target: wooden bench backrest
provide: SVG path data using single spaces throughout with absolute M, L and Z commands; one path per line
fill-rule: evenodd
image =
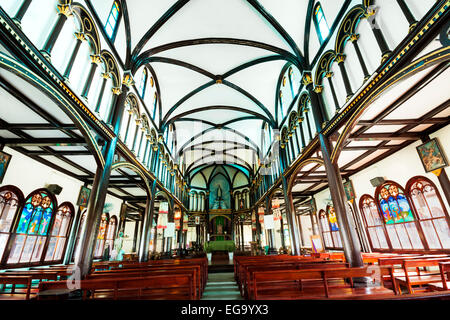
M 188 288 L 188 299 L 194 299 L 191 277 L 192 276 L 187 274 L 185 275 L 159 275 L 143 277 L 132 278 L 124 277 L 126 278 L 101 279 L 79 280 L 79 288 L 83 291 L 92 290 L 111 289 L 115 289 L 115 298 L 118 289 L 123 289 L 138 290 L 150 288 L 166 288 L 183 287 Z M 39 292 L 52 289 L 64 289 L 69 287 L 67 281 L 55 281 L 53 282 L 41 282 L 39 285 Z M 87 297 L 84 293 L 83 298 Z

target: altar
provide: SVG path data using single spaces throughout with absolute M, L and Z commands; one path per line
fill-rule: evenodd
M 205 245 L 206 252 L 222 251 L 233 252 L 234 252 L 235 248 L 235 244 L 233 240 L 217 240 L 215 241 L 210 241 L 207 243 Z

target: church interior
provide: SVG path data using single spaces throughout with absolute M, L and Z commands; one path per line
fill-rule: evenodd
M 450 0 L 77 0 L 0 0 L 0 300 L 403 300 L 448 300 L 450 296 L 450 97 Z

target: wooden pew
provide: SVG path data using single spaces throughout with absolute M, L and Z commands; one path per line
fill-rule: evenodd
M 202 296 L 203 291 L 202 286 L 200 279 L 200 272 L 198 266 L 187 266 L 157 267 L 153 266 L 148 268 L 135 268 L 115 269 L 108 271 L 98 271 L 91 274 L 87 276 L 87 279 L 104 279 L 111 278 L 140 277 L 144 277 L 156 275 L 191 275 L 192 286 L 194 293 L 194 300 Z
M 435 258 L 413 259 L 403 260 L 403 266 L 404 275 L 400 276 L 396 275 L 395 278 L 398 284 L 407 288 L 409 294 L 417 292 L 415 290 L 422 291 L 429 291 L 428 285 L 432 283 L 439 282 L 441 281 L 441 274 L 431 273 L 430 272 L 426 273 L 420 272 L 420 267 L 428 267 L 439 266 L 439 262 L 450 262 L 450 257 L 443 258 Z M 411 273 L 410 269 L 413 268 L 418 271 Z M 414 286 L 419 286 L 420 289 L 415 289 Z
M 0 300 L 9 299 L 17 299 L 24 298 L 29 301 L 30 297 L 32 281 L 32 276 L 20 275 L 19 276 L 13 275 L 5 275 L 5 273 L 0 273 L 0 284 L 5 285 L 12 284 L 11 293 L 4 293 L 0 294 Z M 16 284 L 26 285 L 26 290 L 25 295 L 22 293 L 16 293 L 15 288 Z
M 450 262 L 439 262 L 439 267 L 441 279 L 441 283 L 433 283 L 429 285 L 430 289 L 434 291 L 443 291 L 450 290 Z
M 330 263 L 298 263 L 289 268 L 285 266 L 266 266 L 268 267 L 260 266 L 252 266 L 248 268 L 246 277 L 246 281 L 244 284 L 244 289 L 242 295 L 246 300 L 253 296 L 253 273 L 261 271 L 276 271 L 283 272 L 287 270 L 318 270 L 348 268 L 348 263 L 330 261 Z M 298 281 L 277 282 L 275 283 L 268 280 L 266 286 L 275 289 L 284 290 L 288 287 L 293 285 L 302 288 L 304 284 L 310 286 L 316 284 L 309 281 L 309 283 L 305 283 L 305 281 L 300 280 Z M 265 286 L 261 281 L 259 286 Z
M 351 278 L 372 277 L 369 267 L 362 267 L 360 268 L 318 269 L 294 270 L 287 270 L 283 272 L 273 271 L 258 271 L 253 273 L 253 296 L 249 298 L 257 300 L 261 299 L 280 300 L 303 299 L 363 299 L 367 296 L 382 298 L 393 297 L 397 291 L 388 289 L 381 285 L 374 287 L 355 287 L 351 281 L 349 285 L 345 283 L 345 279 Z M 270 281 L 274 282 L 299 281 L 306 281 L 314 280 L 320 282 L 321 286 L 316 286 L 305 291 L 300 287 L 283 290 L 264 289 L 260 290 L 259 283 Z M 380 268 L 380 275 L 389 275 L 393 276 L 392 268 L 388 267 Z M 332 286 L 329 285 L 329 279 L 342 279 L 344 284 L 340 284 Z
M 158 270 L 163 268 L 180 269 L 196 269 L 196 278 L 195 280 L 198 285 L 198 293 L 200 297 L 206 285 L 207 277 L 207 271 L 202 270 L 202 266 L 196 263 L 184 263 L 180 264 L 166 263 L 163 264 L 159 263 L 151 263 L 153 262 L 137 263 L 129 264 L 124 266 L 116 267 L 111 268 L 109 271 L 113 271 L 120 272 L 119 270 L 127 271 L 134 270 Z M 94 273 L 102 272 L 100 271 L 95 271 Z M 108 272 L 108 270 L 104 271 Z
M 131 277 L 107 279 L 99 279 L 79 280 L 79 289 L 82 293 L 82 299 L 106 299 L 110 300 L 127 299 L 154 299 L 177 300 L 194 300 L 191 275 L 156 275 L 151 276 L 131 278 Z M 49 292 L 67 289 L 67 281 L 55 281 L 53 282 L 41 282 L 39 285 L 39 292 L 36 299 L 40 300 Z

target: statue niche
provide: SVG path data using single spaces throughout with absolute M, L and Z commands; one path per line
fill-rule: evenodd
M 222 174 L 217 174 L 211 182 L 210 187 L 210 209 L 215 210 L 219 210 L 230 209 L 230 187 L 228 182 Z

